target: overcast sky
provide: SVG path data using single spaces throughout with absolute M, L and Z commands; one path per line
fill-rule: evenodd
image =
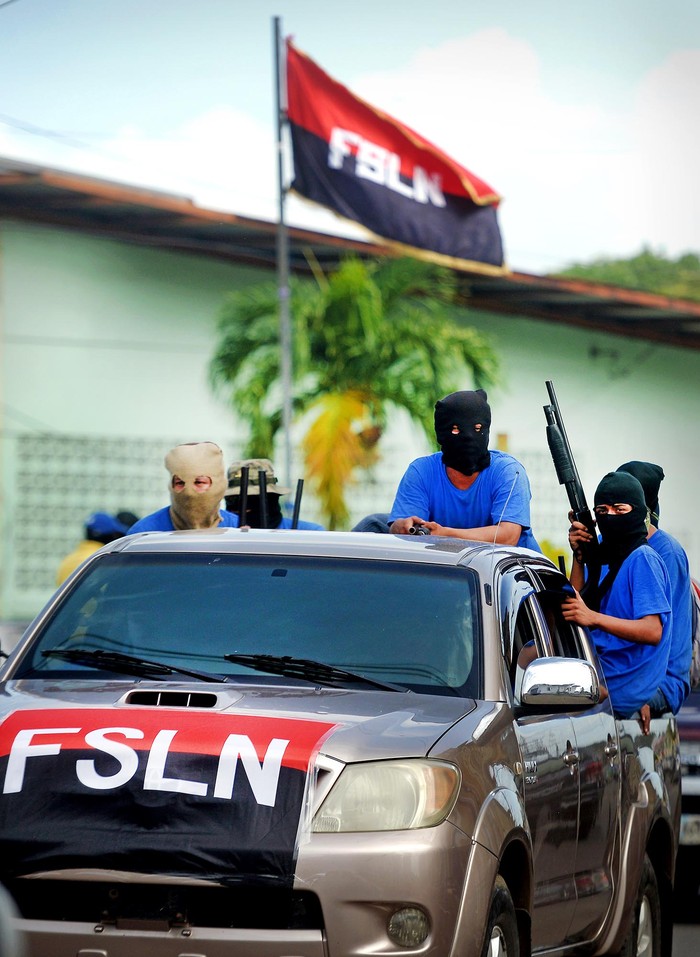
M 357 94 L 417 130 L 503 195 L 500 220 L 508 262 L 513 269 L 541 273 L 602 256 L 630 256 L 646 246 L 670 256 L 700 249 L 700 137 L 697 114 L 700 101 L 700 0 L 489 0 L 402 0 L 356 0 L 340 3 L 329 0 L 0 0 L 0 154 L 184 194 L 203 204 L 272 220 L 277 215 L 272 17 L 281 16 L 284 31 L 325 70 Z M 337 220 L 295 200 L 289 204 L 289 221 L 343 232 Z

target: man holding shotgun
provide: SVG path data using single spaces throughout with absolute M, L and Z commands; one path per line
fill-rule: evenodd
M 599 656 L 615 713 L 624 718 L 639 714 L 643 731 L 649 731 L 649 713 L 641 711 L 658 688 L 666 673 L 671 643 L 671 586 L 667 570 L 658 555 L 647 543 L 649 516 L 644 490 L 635 475 L 620 471 L 605 475 L 595 491 L 594 518 L 589 509 L 573 457 L 552 381 L 546 381 L 550 404 L 544 406 L 548 443 L 559 482 L 565 486 L 569 500 L 569 542 L 573 555 L 571 581 L 576 595 L 562 601 L 563 619 L 588 628 Z
M 592 535 L 581 522 L 572 521 L 569 531 L 569 541 L 574 557 L 571 580 L 577 595 L 562 602 L 563 618 L 589 628 L 599 655 L 615 713 L 624 718 L 635 716 L 655 693 L 666 675 L 672 632 L 670 580 L 665 565 L 647 542 L 648 512 L 641 483 L 633 476 L 622 472 L 607 473 L 595 491 L 594 512 L 601 538 L 600 545 L 603 571 L 599 586 L 600 610 L 589 607 L 579 594 L 585 582 L 582 548 L 591 541 Z

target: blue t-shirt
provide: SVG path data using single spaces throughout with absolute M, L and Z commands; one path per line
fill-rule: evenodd
M 151 531 L 175 531 L 170 512 L 170 505 L 159 510 L 144 517 L 135 523 L 129 530 L 129 534 Z M 234 513 L 229 512 L 224 510 L 220 510 L 221 521 L 219 527 L 238 527 L 238 516 Z
M 318 530 L 322 531 L 326 529 L 322 525 L 308 521 L 298 520 L 297 527 L 298 530 Z M 277 527 L 279 529 L 292 529 L 292 518 L 284 516 Z
M 440 452 L 414 460 L 409 466 L 400 482 L 391 512 L 390 521 L 415 515 L 426 521 L 434 521 L 447 527 L 465 529 L 497 525 L 501 520 L 523 526 L 518 545 L 541 551 L 530 529 L 530 506 L 531 494 L 529 482 L 525 469 L 517 460 L 507 453 L 490 449 L 490 465 L 480 472 L 470 488 L 463 490 L 456 488 L 449 480 Z
M 672 615 L 672 635 L 666 676 L 659 685 L 675 715 L 690 692 L 689 675 L 692 652 L 692 605 L 690 572 L 687 554 L 677 540 L 660 528 L 647 541 L 661 558 L 669 575 L 671 593 Z
M 601 600 L 600 613 L 623 619 L 639 619 L 647 615 L 659 614 L 662 622 L 662 638 L 658 645 L 641 644 L 620 638 L 600 629 L 590 629 L 601 663 L 615 713 L 628 718 L 652 697 L 663 680 L 666 672 L 671 644 L 672 621 L 670 580 L 665 566 L 655 551 L 646 545 L 641 545 L 629 554 L 622 564 L 612 585 Z

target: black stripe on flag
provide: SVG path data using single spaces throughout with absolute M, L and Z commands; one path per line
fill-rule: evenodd
M 65 750 L 50 760 L 50 774 L 43 761 L 28 761 L 22 791 L 3 794 L 0 800 L 0 880 L 41 870 L 88 867 L 203 878 L 227 883 L 266 884 L 291 888 L 307 774 L 299 769 L 281 766 L 273 807 L 258 802 L 242 767 L 237 768 L 231 797 L 215 799 L 208 788 L 207 796 L 146 788 L 143 779 L 148 753 L 138 755 L 138 771 L 122 786 L 101 790 L 84 786 L 76 777 L 76 762 L 85 757 L 85 751 Z M 174 780 L 214 781 L 219 757 L 175 752 L 169 754 L 167 770 Z M 114 772 L 114 761 L 104 755 L 98 758 L 98 769 L 105 774 Z M 7 757 L 0 758 L 0 782 L 5 778 Z
M 479 206 L 467 199 L 445 194 L 445 206 L 435 206 L 431 202 L 421 203 L 382 184 L 358 177 L 354 171 L 352 159 L 348 159 L 342 169 L 331 169 L 328 164 L 329 143 L 291 122 L 295 175 L 291 188 L 304 197 L 330 208 L 343 217 L 359 223 L 380 237 L 419 250 L 449 258 L 501 268 L 503 263 L 503 250 L 496 208 L 492 205 Z

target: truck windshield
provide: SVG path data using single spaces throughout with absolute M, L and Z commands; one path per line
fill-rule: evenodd
M 65 654 L 68 650 L 116 652 L 175 667 L 225 676 L 227 680 L 271 684 L 309 683 L 287 675 L 270 675 L 242 664 L 246 655 L 290 656 L 314 661 L 424 693 L 473 697 L 479 694 L 481 682 L 481 630 L 477 577 L 471 570 L 398 562 L 314 557 L 205 554 L 175 555 L 111 555 L 96 563 L 61 602 L 14 670 L 13 678 L 104 678 L 106 657 Z

